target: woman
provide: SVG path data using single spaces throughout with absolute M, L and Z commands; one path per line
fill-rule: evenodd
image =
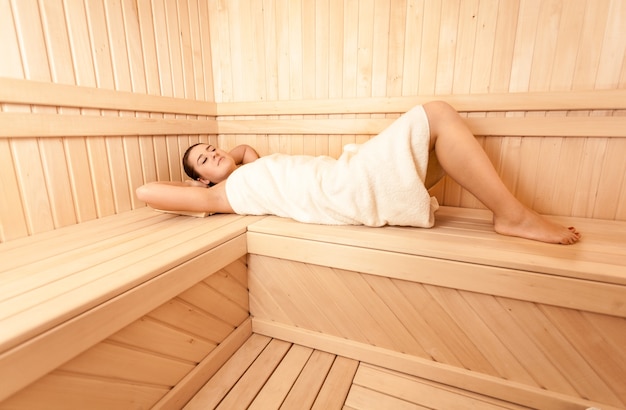
M 493 212 L 494 229 L 497 233 L 551 243 L 572 244 L 580 240 L 580 233 L 573 227 L 567 228 L 549 221 L 523 205 L 505 187 L 485 153 L 456 111 L 445 102 L 434 101 L 415 108 L 401 117 L 385 131 L 364 144 L 354 152 L 346 152 L 337 160 L 326 157 L 313 157 L 276 155 L 256 161 L 259 157 L 252 147 L 242 145 L 227 153 L 209 144 L 197 144 L 188 149 L 183 160 L 185 169 L 193 180 L 185 183 L 169 182 L 149 183 L 137 189 L 139 199 L 158 209 L 217 213 L 272 214 L 312 223 L 343 224 L 432 226 L 437 204 L 427 194 L 427 189 L 446 173 Z M 413 168 L 407 172 L 407 163 Z

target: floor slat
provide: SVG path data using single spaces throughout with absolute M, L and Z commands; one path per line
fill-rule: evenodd
M 330 410 L 343 409 L 370 410 L 385 408 L 418 410 L 460 408 L 497 410 L 501 409 L 522 410 L 527 408 L 521 406 L 444 385 L 358 361 L 259 335 L 254 333 L 240 350 L 216 373 L 186 406 L 185 410 L 202 409 L 282 409 L 305 408 Z

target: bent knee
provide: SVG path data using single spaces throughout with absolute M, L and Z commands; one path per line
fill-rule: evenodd
M 448 115 L 452 114 L 457 115 L 458 113 L 450 104 L 444 101 L 440 100 L 436 100 L 434 101 L 430 101 L 424 104 L 423 106 L 429 119 L 432 115 L 433 117 L 437 116 Z
M 441 127 L 447 127 L 461 118 L 455 108 L 448 103 L 444 101 L 437 100 L 428 102 L 423 105 L 425 111 L 428 119 L 431 131 L 431 135 L 435 134 L 436 135 L 442 131 Z

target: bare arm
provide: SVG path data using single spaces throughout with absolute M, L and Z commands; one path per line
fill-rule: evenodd
M 224 181 L 209 188 L 202 181 L 169 181 L 151 182 L 140 187 L 135 191 L 138 198 L 152 207 L 160 210 L 198 212 L 223 213 L 235 213 L 227 200 Z M 259 158 L 258 153 L 251 147 L 247 145 L 239 145 L 229 152 L 237 166 L 249 163 Z
M 254 161 L 259 158 L 258 153 L 253 148 L 248 145 L 240 145 L 236 147 L 228 153 L 234 158 L 236 165 L 241 165 L 249 163 Z
M 225 191 L 225 181 L 209 188 L 198 185 L 197 181 L 189 181 L 185 182 L 154 182 L 143 185 L 136 190 L 137 197 L 152 207 L 157 209 L 173 211 L 205 212 L 216 213 L 234 213 L 234 212 L 227 199 Z

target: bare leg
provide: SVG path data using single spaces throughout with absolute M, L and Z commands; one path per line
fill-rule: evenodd
M 429 120 L 431 137 L 430 150 L 434 150 L 441 166 L 449 176 L 479 199 L 483 204 L 493 212 L 494 228 L 499 234 L 521 237 L 551 243 L 571 244 L 579 241 L 580 235 L 574 228 L 567 228 L 549 221 L 520 203 L 510 192 L 503 183 L 482 148 L 456 111 L 448 103 L 436 101 L 423 105 Z

